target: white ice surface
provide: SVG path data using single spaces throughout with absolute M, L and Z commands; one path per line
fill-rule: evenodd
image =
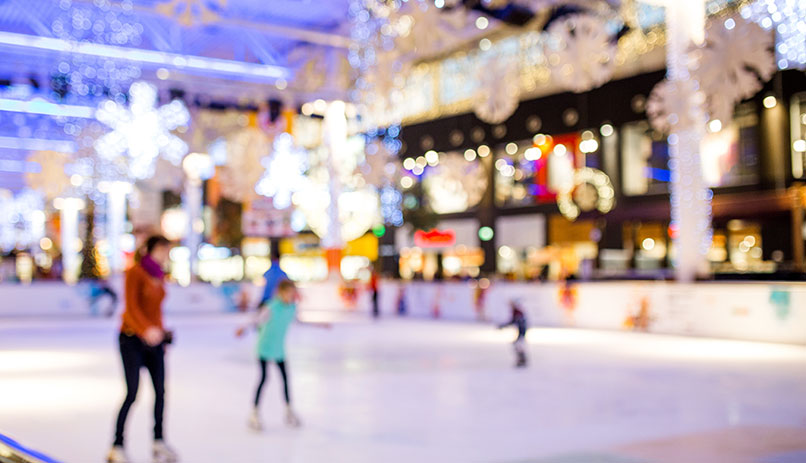
M 283 427 L 279 373 L 273 368 L 262 408 L 268 429 L 258 435 L 245 427 L 257 377 L 252 338 L 237 341 L 232 334 L 241 317 L 225 316 L 178 317 L 168 321 L 176 331 L 176 345 L 169 351 L 166 437 L 187 463 L 228 462 L 514 462 L 571 452 L 608 449 L 645 440 L 747 425 L 806 427 L 806 347 L 622 333 L 556 329 L 535 329 L 530 332 L 529 369 L 512 369 L 511 331 L 497 331 L 490 325 L 392 319 L 375 323 L 361 318 L 344 318 L 328 330 L 306 326 L 294 326 L 288 340 L 292 398 L 305 426 L 291 430 Z M 100 463 L 112 439 L 113 422 L 124 392 L 116 341 L 116 320 L 0 320 L 0 431 L 68 463 Z M 135 463 L 149 462 L 152 394 L 144 371 L 140 395 L 128 422 L 127 447 Z

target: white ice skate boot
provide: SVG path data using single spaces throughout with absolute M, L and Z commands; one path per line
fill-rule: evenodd
M 153 459 L 154 463 L 175 463 L 179 461 L 178 454 L 170 447 L 161 440 L 156 440 L 153 445 Z
M 125 454 L 123 446 L 113 446 L 108 453 L 106 461 L 108 463 L 130 463 L 130 461 L 126 454 Z
M 286 406 L 286 424 L 290 427 L 300 427 L 301 425 L 300 419 L 298 417 L 294 412 L 290 406 Z
M 263 424 L 259 412 L 256 407 L 252 412 L 249 419 L 248 424 L 251 429 L 255 431 L 263 431 Z

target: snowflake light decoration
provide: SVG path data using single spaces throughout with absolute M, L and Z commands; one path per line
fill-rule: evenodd
M 388 149 L 386 141 L 377 139 L 367 144 L 365 151 L 365 160 L 359 167 L 361 173 L 366 183 L 380 189 L 384 186 L 389 185 L 394 183 L 400 172 L 400 162 L 396 155 Z
M 232 201 L 245 202 L 251 199 L 256 195 L 255 186 L 262 176 L 265 168 L 260 161 L 271 153 L 271 143 L 264 131 L 256 127 L 251 126 L 243 129 L 228 137 L 226 146 L 227 158 L 226 162 L 219 170 L 219 177 L 222 195 Z
M 665 79 L 655 86 L 647 102 L 646 111 L 650 124 L 654 129 L 664 133 L 670 133 L 675 126 L 689 127 L 699 125 L 703 125 L 707 122 L 698 109 L 700 104 L 704 101 L 705 95 L 698 88 L 695 82 L 690 80 L 684 81 L 671 81 Z
M 346 243 L 362 236 L 373 226 L 381 221 L 378 195 L 370 186 L 352 191 L 344 191 L 339 194 L 338 201 L 339 221 L 341 237 Z M 293 199 L 294 205 L 303 213 L 310 228 L 318 237 L 325 239 L 328 235 L 330 225 L 329 214 L 329 208 L 331 197 L 329 186 L 325 183 L 312 181 L 303 190 L 296 193 Z
M 712 20 L 708 25 L 704 44 L 694 51 L 693 73 L 706 97 L 706 103 L 710 118 L 727 122 L 732 120 L 735 104 L 757 93 L 776 71 L 775 59 L 772 53 L 773 41 L 772 35 L 757 25 L 738 17 Z
M 156 6 L 157 12 L 166 16 L 176 18 L 180 24 L 189 27 L 199 24 L 210 24 L 218 21 L 220 17 L 217 11 L 225 8 L 227 4 L 227 0 L 169 0 L 168 2 Z
M 81 131 L 76 138 L 77 149 L 66 169 L 69 175 L 79 175 L 81 182 L 75 185 L 76 192 L 83 196 L 88 196 L 97 203 L 104 195 L 100 190 L 100 184 L 104 182 L 131 182 L 130 173 L 126 157 L 118 157 L 110 159 L 98 155 L 94 147 L 97 140 L 105 135 L 106 131 L 100 124 L 93 122 L 80 129 Z
M 776 50 L 778 57 L 778 68 L 785 69 L 792 67 L 806 71 L 806 4 L 801 0 L 758 0 L 743 7 L 740 11 L 741 17 L 757 22 L 766 30 L 775 30 L 777 38 Z
M 64 153 L 52 151 L 39 151 L 28 157 L 28 161 L 40 165 L 40 171 L 26 173 L 26 180 L 28 187 L 43 194 L 49 199 L 53 199 L 61 195 L 71 188 L 70 179 L 65 171 L 70 160 L 70 156 Z
M 390 20 L 390 26 L 394 28 L 397 36 L 395 40 L 396 48 L 405 53 L 414 53 L 420 58 L 438 53 L 457 43 L 457 32 L 466 25 L 466 16 L 459 16 L 460 13 L 468 12 L 464 7 L 447 10 L 440 9 L 425 2 L 407 2 Z
M 519 104 L 519 79 L 517 62 L 512 59 L 493 57 L 488 61 L 488 65 L 477 71 L 480 85 L 475 97 L 474 112 L 479 119 L 490 124 L 499 124 L 507 120 L 515 111 Z
M 278 209 L 287 209 L 291 204 L 293 194 L 303 189 L 306 181 L 305 172 L 307 168 L 306 153 L 303 149 L 295 147 L 293 137 L 287 133 L 282 133 L 276 137 L 273 145 L 274 151 L 272 155 L 264 158 L 262 162 L 265 167 L 265 172 L 255 187 L 255 191 L 260 195 L 272 198 L 273 206 Z
M 584 92 L 600 86 L 610 80 L 613 74 L 617 49 L 617 44 L 610 33 L 605 20 L 590 14 L 574 14 L 558 20 L 550 25 L 547 31 L 548 38 L 545 51 L 551 71 L 552 78 L 556 83 L 577 93 Z
M 44 203 L 41 194 L 30 190 L 25 190 L 14 196 L 9 190 L 0 190 L 0 215 L 3 219 L 0 223 L 0 250 L 9 251 L 18 247 L 29 248 L 36 246 L 45 235 L 45 224 Z
M 138 179 L 146 179 L 154 174 L 155 161 L 160 155 L 177 166 L 188 151 L 187 143 L 169 132 L 190 122 L 190 115 L 184 104 L 179 100 L 175 100 L 165 106 L 157 107 L 157 90 L 155 86 L 144 82 L 135 82 L 130 89 L 130 104 L 129 109 L 112 100 L 107 100 L 100 105 L 96 113 L 96 119 L 114 130 L 100 138 L 95 144 L 95 148 L 99 155 L 107 159 L 113 159 L 120 156 L 129 155 L 129 166 L 132 176 Z
M 463 211 L 479 203 L 487 187 L 488 183 L 485 169 L 479 162 L 469 162 L 460 153 L 447 153 L 439 158 L 438 166 L 428 168 L 423 183 L 431 208 L 437 213 L 450 213 Z

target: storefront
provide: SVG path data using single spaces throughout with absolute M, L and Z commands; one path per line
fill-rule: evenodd
M 479 228 L 477 219 L 453 219 L 440 221 L 434 229 L 426 231 L 421 230 L 413 231 L 408 226 L 397 230 L 396 241 L 400 255 L 400 276 L 405 279 L 423 279 L 427 280 L 477 277 L 484 262 L 484 254 L 479 244 Z

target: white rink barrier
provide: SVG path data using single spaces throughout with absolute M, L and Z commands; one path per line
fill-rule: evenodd
M 463 321 L 486 321 L 498 323 L 506 321 L 510 314 L 509 302 L 517 298 L 526 312 L 530 325 L 613 330 L 638 330 L 656 333 L 800 344 L 806 345 L 806 283 L 715 283 L 681 284 L 658 282 L 623 282 L 575 283 L 568 290 L 556 283 L 495 282 L 481 294 L 473 282 L 409 282 L 381 281 L 379 300 L 381 316 L 397 316 L 402 308 L 406 316 Z M 0 316 L 85 316 L 90 314 L 89 289 L 86 285 L 69 286 L 58 282 L 38 282 L 28 285 L 0 284 Z M 167 314 L 219 313 L 237 311 L 239 306 L 255 307 L 263 290 L 248 283 L 220 286 L 198 283 L 189 286 L 169 285 L 165 308 Z M 357 298 L 351 302 L 344 298 L 337 282 L 300 284 L 303 310 L 351 311 L 369 314 L 372 301 L 364 286 L 360 287 Z M 113 283 L 122 301 L 119 283 Z
M 790 283 L 715 283 L 681 284 L 658 282 L 622 282 L 574 283 L 567 289 L 556 283 L 533 283 L 495 282 L 483 294 L 479 302 L 475 284 L 456 282 L 435 283 L 425 282 L 396 283 L 386 281 L 381 288 L 381 313 L 387 315 L 396 314 L 399 308 L 397 295 L 402 295 L 408 316 L 442 318 L 451 320 L 505 322 L 510 316 L 509 302 L 518 299 L 526 312 L 530 325 L 612 330 L 636 330 L 657 333 L 785 343 L 806 344 L 806 284 Z
M 88 284 L 82 283 L 72 286 L 59 282 L 37 282 L 30 284 L 0 284 L 0 317 L 59 316 L 86 316 L 92 314 L 90 303 L 90 288 Z M 207 284 L 194 284 L 187 287 L 171 284 L 168 287 L 164 307 L 166 314 L 199 313 L 218 313 L 234 310 L 233 304 L 225 291 Z M 120 282 L 112 282 L 111 286 L 118 295 L 118 303 L 117 312 L 121 309 L 124 297 Z M 106 310 L 108 303 L 106 296 L 98 301 L 102 311 Z

